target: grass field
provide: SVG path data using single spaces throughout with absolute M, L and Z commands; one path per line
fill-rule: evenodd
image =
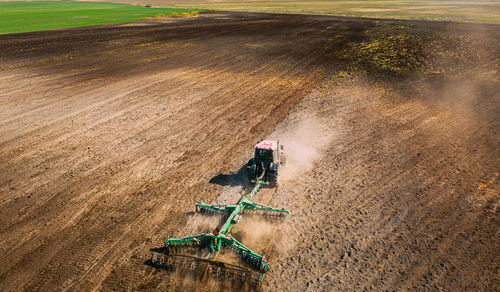
M 242 1 L 220 0 L 222 1 L 204 0 L 195 1 L 187 0 L 153 0 L 152 3 L 159 5 L 163 4 L 169 7 L 199 8 L 206 9 L 236 11 L 268 12 L 279 13 L 318 14 L 345 16 L 381 18 L 413 19 L 426 20 L 469 22 L 500 23 L 500 1 L 494 0 L 470 1 L 437 0 L 433 1 L 399 0 L 363 0 L 341 1 L 256 1 L 249 0 Z M 138 0 L 147 2 L 149 0 Z
M 145 17 L 150 17 L 160 15 L 178 14 L 195 12 L 197 10 L 178 8 L 150 8 L 119 3 L 79 2 L 41 1 L 32 1 L 28 2 L 0 2 L 0 34 L 16 33 L 64 28 L 116 23 L 137 21 Z

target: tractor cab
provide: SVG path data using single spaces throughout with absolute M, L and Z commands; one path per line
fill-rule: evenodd
M 281 165 L 285 165 L 286 161 L 284 151 L 284 146 L 279 144 L 279 141 L 267 140 L 262 140 L 256 144 L 254 148 L 255 152 L 254 156 L 247 164 L 248 175 L 249 181 L 254 182 L 258 180 L 262 180 L 272 186 L 277 186 L 279 177 L 279 169 Z
M 267 140 L 263 140 L 259 142 L 258 142 L 255 147 L 255 157 L 254 155 L 255 160 L 259 161 L 268 162 L 279 161 L 278 141 Z

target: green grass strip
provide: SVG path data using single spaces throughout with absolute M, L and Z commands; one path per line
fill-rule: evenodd
M 188 14 L 203 10 L 175 8 L 153 8 L 117 3 L 81 2 L 57 1 L 31 1 L 29 2 L 0 2 L 0 34 L 6 34 L 55 29 L 87 26 L 138 21 L 143 18 L 161 15 L 182 14 Z

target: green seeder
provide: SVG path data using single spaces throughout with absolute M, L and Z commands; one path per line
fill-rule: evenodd
M 202 202 L 196 204 L 196 211 L 205 214 L 218 214 L 223 216 L 224 220 L 223 224 L 214 229 L 212 233 L 203 233 L 191 236 L 180 238 L 169 238 L 164 243 L 165 247 L 161 253 L 155 253 L 152 258 L 152 263 L 157 266 L 168 266 L 174 264 L 178 264 L 194 271 L 198 269 L 201 264 L 207 263 L 208 271 L 219 277 L 229 276 L 233 278 L 239 278 L 243 280 L 250 280 L 258 284 L 262 283 L 265 273 L 271 268 L 265 256 L 258 254 L 234 238 L 231 234 L 234 225 L 241 219 L 241 215 L 254 214 L 260 214 L 280 218 L 287 220 L 290 215 L 290 211 L 283 209 L 279 209 L 264 205 L 252 202 L 252 200 L 263 184 L 267 184 L 267 182 L 257 179 L 253 189 L 248 195 L 243 195 L 236 205 L 206 204 Z M 242 260 L 243 264 L 232 264 L 217 260 L 218 255 L 223 249 L 231 251 L 240 256 Z M 180 249 L 190 248 L 195 250 L 195 255 L 187 255 L 179 253 Z M 201 250 L 205 250 L 202 254 Z

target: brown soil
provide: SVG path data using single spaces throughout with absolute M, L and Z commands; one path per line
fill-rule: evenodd
M 160 247 L 168 235 L 180 236 L 191 230 L 186 224 L 195 202 L 231 199 L 241 190 L 238 171 L 250 156 L 252 147 L 258 137 L 274 137 L 289 141 L 291 152 L 314 163 L 300 162 L 278 190 L 263 190 L 254 200 L 292 210 L 292 218 L 275 232 L 278 248 L 270 246 L 272 270 L 266 275 L 263 290 L 453 290 L 499 290 L 500 258 L 499 173 L 500 39 L 498 26 L 426 22 L 380 21 L 347 18 L 210 12 L 193 19 L 146 20 L 139 24 L 106 26 L 0 36 L 0 274 L 0 291 L 32 290 L 188 290 L 194 287 L 208 291 L 204 283 L 194 283 L 146 265 L 151 248 Z M 383 39 L 382 52 L 372 49 L 376 39 Z M 268 225 L 257 238 L 269 237 Z M 386 37 L 405 33 L 412 37 Z

